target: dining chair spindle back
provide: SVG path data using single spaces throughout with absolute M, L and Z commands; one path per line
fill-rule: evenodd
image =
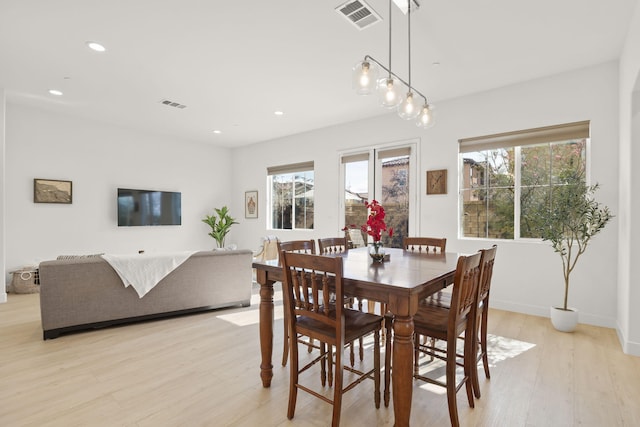
M 318 239 L 319 255 L 326 255 L 337 254 L 345 252 L 348 250 L 348 245 L 346 237 L 334 237 L 330 238 L 326 238 Z
M 337 302 L 344 299 L 342 280 L 342 258 L 286 252 L 282 251 L 282 259 L 284 282 L 284 299 L 289 327 L 293 336 L 306 336 L 321 343 L 322 350 L 318 357 L 301 367 L 299 363 L 299 355 L 297 341 L 293 339 L 290 354 L 290 384 L 287 417 L 293 419 L 295 411 L 298 391 L 302 390 L 333 405 L 332 427 L 339 427 L 342 399 L 343 394 L 368 378 L 374 379 L 374 401 L 377 409 L 380 405 L 380 350 L 379 339 L 382 317 L 347 308 L 342 304 L 331 303 L 329 293 L 335 293 Z M 333 399 L 300 382 L 300 375 L 321 359 L 326 359 L 332 352 L 326 350 L 325 345 L 332 346 L 335 350 L 333 390 Z M 374 336 L 374 359 L 373 368 L 363 372 L 344 365 L 343 358 L 345 344 L 370 334 Z M 357 377 L 345 387 L 344 383 L 344 370 L 354 373 Z
M 414 252 L 434 252 L 444 253 L 446 250 L 446 238 L 418 237 L 405 237 L 403 240 L 403 249 Z
M 277 245 L 278 249 L 278 255 L 282 254 L 282 251 L 299 253 L 316 254 L 316 247 L 315 240 L 311 239 L 308 240 L 278 241 Z M 284 316 L 284 332 L 282 366 L 286 366 L 288 359 L 289 349 L 290 345 L 289 338 L 290 337 L 288 328 L 287 315 L 285 311 Z M 300 341 L 307 344 L 309 353 L 315 348 L 321 348 L 315 344 L 313 340 L 309 340 L 308 342 Z M 322 381 L 324 385 L 325 378 L 323 369 Z

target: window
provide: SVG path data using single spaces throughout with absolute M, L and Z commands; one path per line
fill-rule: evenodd
M 272 229 L 314 229 L 314 162 L 308 162 L 267 168 L 269 190 L 270 216 L 269 220 Z
M 460 140 L 460 167 L 461 173 L 459 197 L 461 232 L 462 237 L 494 238 L 501 239 L 540 238 L 539 227 L 541 216 L 553 201 L 554 189 L 563 186 L 586 182 L 586 156 L 589 134 L 589 121 L 567 124 Z
M 413 184 L 416 179 L 416 172 L 417 144 L 413 143 L 372 148 L 365 151 L 345 153 L 341 155 L 341 185 L 344 190 L 344 198 L 342 204 L 344 223 L 347 227 L 355 226 L 356 230 L 366 222 L 368 214 L 365 203 L 374 199 L 379 201 L 384 207 L 386 212 L 386 217 L 385 221 L 388 227 L 393 228 L 393 237 L 383 234 L 383 244 L 390 247 L 401 247 L 403 237 L 407 236 L 417 228 L 417 214 L 416 210 L 417 186 Z M 357 230 L 350 234 L 352 241 L 357 235 Z M 361 240 L 363 245 L 367 236 L 363 235 Z

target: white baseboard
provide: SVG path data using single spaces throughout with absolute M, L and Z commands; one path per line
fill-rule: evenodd
M 496 300 L 491 299 L 489 305 L 493 308 L 520 313 L 549 318 L 549 307 L 543 307 L 530 305 L 518 304 L 511 302 Z M 616 329 L 617 325 L 616 319 L 609 318 L 580 311 L 579 316 L 579 323 L 602 327 Z
M 6 303 L 7 301 L 7 294 L 6 292 L 2 292 L 1 294 L 0 292 L 0 303 Z
M 628 341 L 624 336 L 622 332 L 619 327 L 616 327 L 616 331 L 624 353 L 635 356 L 640 356 L 640 343 L 636 342 Z

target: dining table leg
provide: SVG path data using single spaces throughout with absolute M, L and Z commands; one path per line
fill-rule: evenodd
M 273 299 L 274 293 L 273 285 L 275 281 L 268 280 L 266 271 L 261 270 L 257 270 L 257 281 L 260 285 L 260 302 L 259 311 L 260 319 L 259 323 L 260 331 L 260 339 L 261 357 L 260 374 L 264 388 L 270 387 L 273 374 L 272 356 L 273 348 L 274 303 Z
M 414 325 L 412 316 L 400 316 L 396 315 L 394 319 L 393 328 L 392 375 L 392 389 L 395 421 L 394 427 L 408 427 L 410 418 L 412 400 L 413 378 L 413 357 L 414 353 L 413 342 Z

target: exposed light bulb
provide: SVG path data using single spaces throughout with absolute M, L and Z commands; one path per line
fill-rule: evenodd
M 396 78 L 392 77 L 386 77 L 378 80 L 378 89 L 381 103 L 383 107 L 390 108 L 395 108 L 402 102 L 403 98 L 399 90 L 400 84 Z
M 433 105 L 425 104 L 422 108 L 418 116 L 416 121 L 416 125 L 425 129 L 431 128 L 434 124 Z
M 404 101 L 399 105 L 398 110 L 398 115 L 402 118 L 406 120 L 414 119 L 421 112 L 415 102 L 414 97 L 412 92 L 408 92 Z
M 377 70 L 376 65 L 365 60 L 358 63 L 353 67 L 352 85 L 357 94 L 362 95 L 366 95 L 371 94 L 375 86 L 377 79 Z
M 396 95 L 394 91 L 393 90 L 393 80 L 389 79 L 387 81 L 387 90 L 385 94 L 385 97 L 388 103 L 392 103 L 395 101 Z
M 369 85 L 370 83 L 370 79 L 367 71 L 363 71 L 363 73 L 360 77 L 360 85 L 361 87 L 365 87 Z

